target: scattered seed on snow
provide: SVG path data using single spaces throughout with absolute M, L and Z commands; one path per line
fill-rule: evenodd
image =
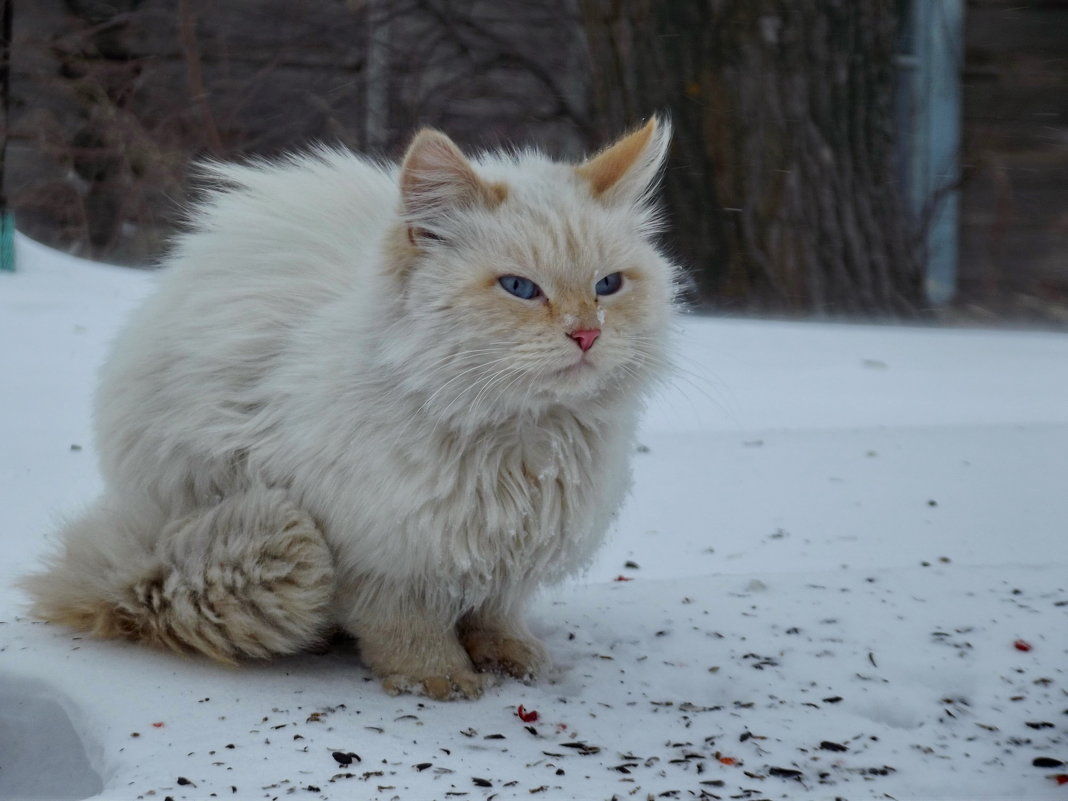
M 1065 763 L 1061 760 L 1049 757 L 1038 757 L 1033 760 L 1032 764 L 1034 767 L 1045 768 L 1055 768 L 1063 766 Z
M 819 749 L 835 752 L 844 752 L 848 751 L 848 746 L 833 741 L 825 740 L 820 742 Z

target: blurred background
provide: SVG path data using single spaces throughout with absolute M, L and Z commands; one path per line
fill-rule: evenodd
M 691 272 L 694 306 L 725 313 L 1068 326 L 1068 0 L 515 0 L 315 0 L 1 0 L 5 18 L 0 80 L 4 88 L 2 199 L 20 231 L 51 246 L 92 259 L 145 268 L 157 263 L 195 190 L 187 180 L 196 159 L 272 156 L 321 139 L 393 159 L 420 124 L 440 127 L 469 149 L 532 143 L 561 158 L 579 159 L 655 111 L 669 114 L 677 132 L 663 186 L 669 224 L 663 243 Z

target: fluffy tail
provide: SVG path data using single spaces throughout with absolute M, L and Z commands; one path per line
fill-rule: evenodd
M 230 496 L 213 506 L 164 525 L 117 505 L 113 508 L 104 503 L 63 531 L 62 549 L 50 559 L 44 572 L 28 577 L 21 583 L 34 600 L 34 615 L 106 638 L 126 638 L 163 646 L 182 653 L 197 652 L 229 664 L 243 657 L 263 657 L 297 652 L 317 643 L 329 628 L 334 576 L 331 554 L 315 522 L 280 490 L 258 488 Z

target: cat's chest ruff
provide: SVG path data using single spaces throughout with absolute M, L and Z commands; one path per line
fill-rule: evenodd
M 456 444 L 461 451 L 444 463 L 457 467 L 443 475 L 428 505 L 445 525 L 440 532 L 448 554 L 473 564 L 527 560 L 537 563 L 569 549 L 573 540 L 581 540 L 590 528 L 594 500 L 600 483 L 595 466 L 599 438 L 595 432 L 571 417 L 484 432 Z
M 410 415 L 404 419 L 422 424 L 418 431 L 407 430 L 402 444 L 387 426 L 373 427 L 358 441 L 335 437 L 333 452 L 308 454 L 307 469 L 296 476 L 303 500 L 320 520 L 344 570 L 426 582 L 427 588 L 448 588 L 468 605 L 493 594 L 495 587 L 557 580 L 587 564 L 626 488 L 628 471 L 620 443 L 627 438 L 620 425 L 580 417 L 579 413 L 556 413 L 458 430 Z
M 453 491 L 461 494 L 474 493 L 484 515 L 488 506 L 497 506 L 504 517 L 526 519 L 548 510 L 547 505 L 566 504 L 572 495 L 581 494 L 583 486 L 594 480 L 594 453 L 598 450 L 597 435 L 573 419 L 551 421 L 542 425 L 528 424 L 475 435 L 461 445 L 462 451 L 457 460 L 468 468 L 454 476 L 456 483 Z

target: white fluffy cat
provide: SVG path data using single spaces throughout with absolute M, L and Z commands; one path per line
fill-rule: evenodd
M 534 152 L 466 158 L 447 136 L 429 129 L 417 134 L 398 169 L 328 148 L 273 163 L 209 168 L 218 184 L 177 244 L 159 288 L 116 341 L 96 398 L 97 441 L 107 490 L 90 512 L 69 524 L 45 571 L 25 580 L 39 616 L 107 637 L 128 637 L 229 661 L 298 652 L 338 625 L 357 638 L 362 657 L 390 692 L 417 691 L 436 698 L 479 695 L 490 671 L 529 679 L 547 667 L 547 653 L 522 622 L 523 605 L 536 589 L 585 566 L 626 493 L 640 399 L 664 364 L 676 269 L 650 243 L 657 221 L 649 197 L 668 148 L 669 126 L 656 118 L 581 165 L 561 164 Z

